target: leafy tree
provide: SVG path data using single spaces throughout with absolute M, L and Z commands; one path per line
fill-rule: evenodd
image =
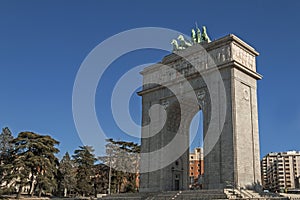
M 124 192 L 133 192 L 137 191 L 138 187 L 136 181 L 138 177 L 139 165 L 139 161 L 140 145 L 132 142 L 120 141 L 115 141 L 112 139 L 108 139 L 106 147 L 106 156 L 98 158 L 101 160 L 108 166 L 112 168 L 111 179 L 111 192 L 117 192 L 115 193 Z
M 30 190 L 29 192 L 32 196 L 36 190 L 40 198 L 43 191 L 47 192 L 51 192 L 56 186 L 56 178 L 58 164 L 58 160 L 55 155 L 59 150 L 55 146 L 59 144 L 59 142 L 49 136 L 44 136 L 31 132 L 20 132 L 17 138 L 13 139 L 11 143 L 14 145 L 14 157 L 12 161 L 11 170 L 13 172 L 10 176 L 11 180 L 15 180 L 16 183 L 19 188 L 17 198 L 19 198 L 21 194 L 21 190 L 24 185 L 30 184 Z
M 83 196 L 87 196 L 92 194 L 93 190 L 93 183 L 92 178 L 94 175 L 93 167 L 96 160 L 94 154 L 91 152 L 95 151 L 89 146 L 80 146 L 79 149 L 75 150 L 73 157 L 76 164 L 77 164 L 77 168 L 76 181 L 77 179 L 76 188 L 77 192 Z
M 68 152 L 66 152 L 64 156 L 60 162 L 59 167 L 59 174 L 58 178 L 59 184 L 59 193 L 62 194 L 63 192 L 63 196 L 66 197 L 68 193 L 69 194 L 75 189 L 76 181 L 76 177 L 75 168 L 73 160 L 72 161 Z

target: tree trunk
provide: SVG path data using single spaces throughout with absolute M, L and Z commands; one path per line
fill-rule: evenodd
M 42 193 L 42 189 L 40 189 L 39 192 L 38 197 L 41 198 Z
M 97 184 L 95 188 L 94 186 L 94 197 L 97 198 Z
M 16 199 L 20 199 L 22 191 L 22 186 L 20 184 L 18 192 L 16 196 Z
M 29 195 L 31 194 L 32 186 L 32 180 L 30 183 L 30 187 L 28 191 L 27 192 L 28 196 Z
M 118 187 L 117 185 L 118 189 L 117 187 L 117 193 L 120 193 L 120 180 L 118 183 Z
M 31 181 L 30 188 L 28 192 L 28 195 L 31 195 L 31 198 L 33 196 L 34 186 L 34 177 L 33 174 L 31 177 Z
M 64 188 L 64 197 L 68 196 L 67 195 L 67 188 Z
M 31 197 L 33 197 L 35 193 L 36 185 L 37 184 L 33 184 L 31 193 Z

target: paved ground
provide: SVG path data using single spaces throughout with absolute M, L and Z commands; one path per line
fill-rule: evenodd
M 290 194 L 284 193 L 280 193 L 280 195 L 287 197 L 289 197 L 291 199 L 299 199 L 300 200 L 300 194 Z

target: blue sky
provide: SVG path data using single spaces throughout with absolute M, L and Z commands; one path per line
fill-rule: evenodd
M 261 54 L 257 59 L 258 72 L 264 76 L 263 80 L 259 81 L 258 88 L 259 117 L 261 152 L 262 156 L 271 151 L 300 150 L 300 96 L 299 92 L 300 74 L 299 58 L 300 34 L 300 1 L 294 1 L 233 1 L 119 1 L 109 0 L 105 1 L 48 1 L 30 0 L 26 1 L 0 0 L 0 9 L 0 127 L 8 126 L 16 136 L 21 131 L 29 130 L 43 134 L 49 134 L 61 142 L 59 147 L 62 155 L 68 150 L 71 154 L 81 143 L 74 125 L 72 113 L 72 91 L 76 74 L 83 60 L 94 47 L 112 35 L 129 29 L 148 26 L 170 28 L 188 34 L 196 20 L 199 25 L 206 25 L 211 39 L 217 39 L 230 33 L 235 34 L 254 47 Z M 140 50 L 121 57 L 112 64 L 99 84 L 98 89 L 102 88 L 106 92 L 96 95 L 96 107 L 97 113 L 106 132 L 111 132 L 111 136 L 117 139 L 133 139 L 128 136 L 124 136 L 113 120 L 110 109 L 110 97 L 112 88 L 118 79 L 132 67 L 140 64 L 159 61 L 167 52 L 155 50 Z M 130 111 L 134 120 L 140 124 L 140 97 L 133 96 L 130 106 Z

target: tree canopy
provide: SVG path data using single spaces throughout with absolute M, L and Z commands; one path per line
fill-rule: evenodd
M 60 195 L 65 197 L 73 192 L 74 192 L 75 187 L 76 183 L 76 173 L 75 164 L 73 160 L 71 160 L 71 158 L 68 152 L 66 152 L 59 164 L 58 180 L 59 188 L 58 186 L 59 193 Z
M 116 141 L 112 139 L 107 139 L 106 150 L 106 156 L 100 157 L 99 156 L 99 160 L 103 161 L 106 165 L 112 168 L 111 181 L 111 192 L 117 192 L 115 193 L 124 192 L 133 192 L 137 191 L 138 187 L 137 181 L 138 177 L 139 167 L 139 161 L 140 145 L 132 142 L 120 141 Z
M 77 192 L 83 196 L 87 196 L 92 194 L 93 192 L 92 177 L 94 174 L 93 168 L 95 163 L 96 159 L 93 153 L 94 149 L 90 146 L 80 146 L 79 149 L 75 150 L 73 156 L 74 160 L 77 165 L 77 169 L 76 180 L 77 180 L 76 187 Z
M 21 194 L 25 192 L 32 196 L 36 196 L 40 197 L 44 194 L 53 194 L 57 196 L 70 197 L 71 195 L 82 196 L 95 196 L 99 193 L 107 193 L 109 187 L 112 193 L 127 192 L 136 192 L 138 187 L 138 180 L 139 158 L 140 147 L 137 143 L 122 141 L 116 141 L 112 139 L 107 139 L 106 150 L 106 155 L 98 159 L 103 163 L 97 163 L 92 146 L 79 146 L 70 157 L 67 151 L 60 162 L 56 156 L 59 151 L 58 146 L 60 142 L 47 135 L 43 135 L 28 131 L 20 132 L 15 139 L 8 127 L 4 127 L 0 135 L 0 199 L 2 194 L 8 194 L 15 193 L 17 198 L 20 198 Z
M 58 141 L 46 135 L 46 136 L 41 135 L 31 132 L 20 132 L 18 137 L 12 140 L 11 143 L 14 147 L 13 154 L 13 158 L 12 162 L 10 166 L 12 172 L 14 172 L 10 174 L 11 179 L 14 179 L 16 183 L 20 188 L 27 184 L 30 184 L 30 188 L 29 192 L 32 196 L 36 192 L 38 192 L 38 196 L 40 197 L 43 191 L 49 191 L 56 187 L 56 179 L 55 179 L 57 172 L 58 160 L 55 155 L 59 151 L 56 147 L 59 143 Z M 20 196 L 21 190 L 18 191 L 18 197 Z

